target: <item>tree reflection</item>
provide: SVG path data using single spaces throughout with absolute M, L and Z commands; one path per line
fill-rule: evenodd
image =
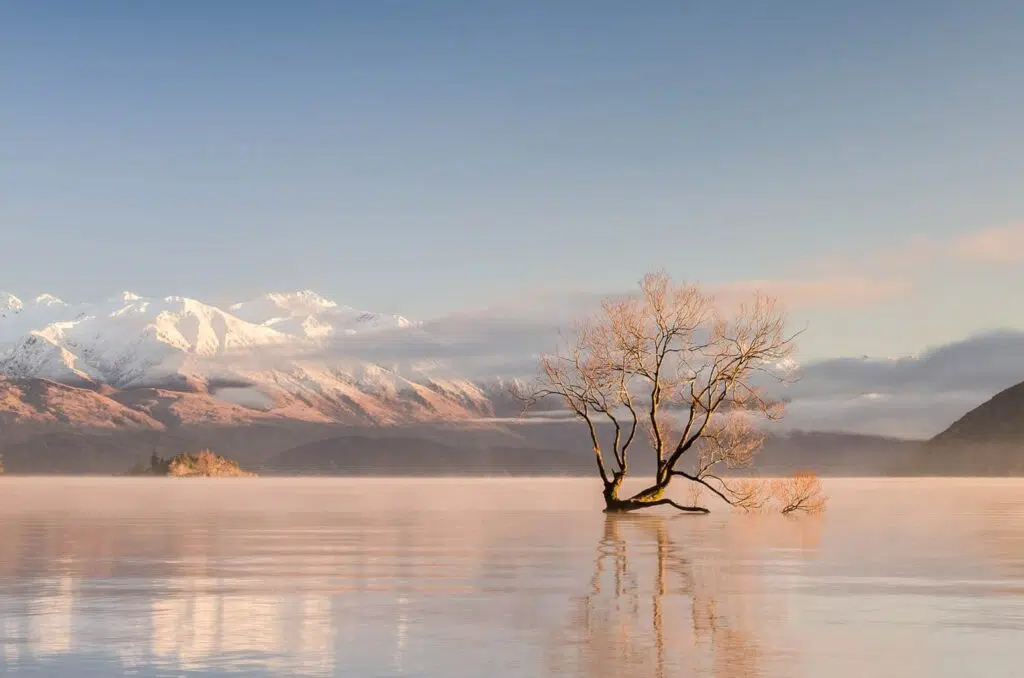
M 656 678 L 695 674 L 726 678 L 748 678 L 759 676 L 762 651 L 742 608 L 727 605 L 729 575 L 714 562 L 692 562 L 668 532 L 673 519 L 651 515 L 607 515 L 605 521 L 587 594 L 574 600 L 568 623 L 552 636 L 547 662 L 550 675 L 587 677 L 652 676 Z

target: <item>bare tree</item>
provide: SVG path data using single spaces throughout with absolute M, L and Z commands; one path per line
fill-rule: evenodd
M 792 353 L 794 336 L 786 334 L 785 318 L 774 299 L 760 294 L 730 314 L 694 285 L 673 283 L 667 273 L 645 275 L 638 296 L 606 299 L 598 313 L 577 325 L 572 339 L 541 361 L 541 379 L 532 389 L 519 393 L 528 407 L 542 398 L 559 397 L 576 417 L 586 423 L 608 512 L 624 512 L 666 504 L 684 511 L 707 513 L 706 507 L 679 504 L 664 495 L 673 479 L 682 478 L 733 506 L 752 507 L 764 502 L 763 493 L 748 483 L 730 483 L 720 475 L 721 469 L 748 466 L 764 440 L 752 419 L 776 419 L 782 415 L 781 405 L 764 396 L 756 385 L 756 377 L 785 378 L 776 368 Z M 644 431 L 657 466 L 653 483 L 633 496 L 620 497 L 620 490 L 630 471 L 630 455 L 638 437 L 638 429 Z M 614 430 L 611 448 L 603 449 L 598 431 L 602 424 Z
M 823 495 L 821 483 L 816 474 L 811 471 L 799 471 L 790 478 L 777 479 L 772 482 L 771 493 L 777 502 L 781 513 L 788 514 L 795 512 L 818 513 L 823 510 L 827 498 Z

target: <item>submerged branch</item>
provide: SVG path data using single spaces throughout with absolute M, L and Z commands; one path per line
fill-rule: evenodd
M 607 513 L 626 513 L 649 508 L 666 505 L 671 506 L 683 512 L 690 513 L 706 514 L 710 513 L 709 509 L 697 505 L 688 506 L 680 504 L 669 498 L 651 499 L 646 499 L 634 497 L 629 499 L 616 501 L 609 504 L 604 511 Z
M 687 506 L 681 505 L 670 499 L 664 498 L 645 505 L 647 506 L 670 505 L 681 511 L 686 512 L 706 514 L 710 512 L 707 508 L 699 506 Z

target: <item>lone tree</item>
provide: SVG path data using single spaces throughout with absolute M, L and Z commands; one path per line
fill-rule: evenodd
M 572 339 L 541 361 L 541 377 L 532 389 L 518 391 L 527 408 L 544 397 L 557 397 L 588 427 L 607 512 L 626 512 L 666 504 L 683 511 L 707 513 L 709 509 L 694 505 L 684 506 L 664 496 L 674 478 L 682 478 L 731 505 L 749 509 L 761 507 L 785 489 L 796 491 L 791 482 L 768 486 L 762 483 L 724 480 L 719 469 L 747 467 L 765 439 L 752 422 L 754 418 L 777 419 L 782 415 L 782 405 L 767 398 L 756 386 L 755 377 L 783 380 L 785 374 L 775 368 L 792 353 L 794 335 L 786 335 L 785 318 L 774 299 L 760 294 L 734 312 L 726 314 L 712 298 L 693 285 L 673 283 L 667 273 L 649 274 L 641 281 L 639 296 L 606 299 L 598 313 L 577 325 Z M 657 464 L 653 484 L 631 496 L 619 496 L 630 469 L 630 456 L 639 429 L 645 431 Z M 787 505 L 809 510 L 822 505 L 819 497 L 788 497 Z M 598 429 L 602 423 L 615 431 L 610 448 L 603 449 Z M 800 492 L 819 492 L 820 485 L 802 485 Z

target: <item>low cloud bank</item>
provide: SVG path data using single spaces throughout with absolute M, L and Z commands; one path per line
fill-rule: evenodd
M 911 356 L 892 359 L 843 358 L 800 365 L 797 382 L 773 389 L 775 395 L 789 400 L 785 428 L 832 430 L 920 438 L 937 434 L 965 412 L 1024 379 L 1024 332 L 1000 330 L 974 336 Z M 551 303 L 453 315 L 429 321 L 418 327 L 339 337 L 306 352 L 278 358 L 338 361 L 365 361 L 385 366 L 411 378 L 455 378 L 489 380 L 498 377 L 529 377 L 535 374 L 539 354 L 553 350 L 559 341 L 558 329 L 566 327 L 564 307 Z M 586 298 L 583 310 L 592 310 L 598 298 Z M 582 308 L 577 299 L 574 308 Z
M 1024 332 L 994 331 L 935 348 L 918 355 L 889 360 L 869 359 L 836 359 L 802 366 L 800 381 L 787 387 L 783 393 L 792 401 L 785 421 L 790 426 L 914 437 L 929 437 L 941 431 L 967 411 L 981 404 L 1003 389 L 1024 381 Z

